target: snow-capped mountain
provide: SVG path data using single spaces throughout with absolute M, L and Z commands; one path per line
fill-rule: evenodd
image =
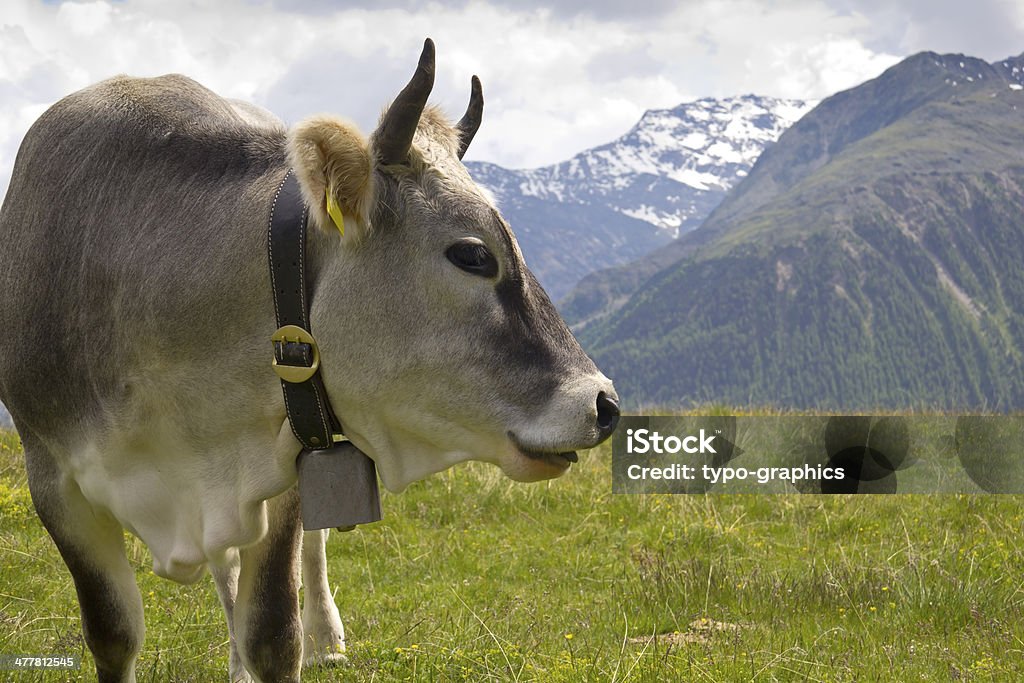
M 587 273 L 643 255 L 700 224 L 733 185 L 745 176 L 764 148 L 812 107 L 813 102 L 748 95 L 724 99 L 704 98 L 669 109 L 647 111 L 630 131 L 615 141 L 585 151 L 562 163 L 530 170 L 509 170 L 493 164 L 470 162 L 466 165 L 478 182 L 494 192 L 504 213 L 518 235 L 527 261 L 554 299 L 561 297 Z

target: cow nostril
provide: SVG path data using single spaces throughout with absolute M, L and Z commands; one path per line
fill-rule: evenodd
M 603 432 L 611 433 L 616 427 L 620 414 L 619 408 L 617 402 L 602 391 L 598 395 L 596 404 L 597 406 L 597 426 Z

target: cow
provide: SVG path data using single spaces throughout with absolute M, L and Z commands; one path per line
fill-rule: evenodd
M 277 189 L 293 171 L 310 214 L 307 259 L 310 325 L 318 333 L 323 385 L 350 441 L 374 461 L 383 486 L 397 493 L 413 482 L 469 459 L 494 463 L 514 480 L 534 481 L 563 475 L 580 451 L 604 442 L 616 425 L 619 401 L 612 384 L 583 351 L 524 262 L 516 240 L 489 195 L 474 183 L 461 161 L 480 121 L 483 94 L 474 76 L 468 112 L 456 125 L 426 102 L 434 79 L 434 45 L 428 38 L 411 79 L 383 114 L 369 139 L 341 118 L 319 114 L 288 128 L 260 108 L 224 99 L 180 74 L 151 78 L 115 77 L 71 94 L 45 111 L 24 136 L 0 218 L 0 324 L 8 336 L 0 362 L 0 394 L 22 439 L 32 503 L 75 580 L 84 636 L 101 682 L 131 682 L 144 634 L 143 603 L 122 543 L 124 529 L 141 539 L 151 552 L 154 573 L 181 583 L 195 582 L 210 568 L 224 607 L 232 640 L 231 680 L 299 681 L 306 631 L 322 646 L 338 646 L 341 626 L 323 574 L 323 533 L 309 534 L 303 551 L 296 460 L 302 447 L 289 425 L 280 382 L 270 367 L 275 317 L 267 259 L 267 223 Z M 307 606 L 299 613 L 300 564 L 307 584 Z M 344 219 L 343 234 L 331 214 L 331 203 Z

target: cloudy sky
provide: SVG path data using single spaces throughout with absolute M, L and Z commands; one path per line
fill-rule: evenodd
M 464 108 L 472 73 L 481 77 L 487 102 L 483 126 L 468 157 L 525 168 L 554 162 L 624 133 L 646 109 L 667 107 L 699 97 L 753 93 L 796 98 L 820 98 L 871 78 L 903 57 L 919 51 L 960 52 L 992 60 L 1024 52 L 1024 3 L 1014 0 L 679 0 L 571 0 L 549 4 L 533 0 L 355 0 L 347 3 L 322 0 L 225 0 L 215 3 L 138 0 L 74 2 L 6 0 L 0 6 L 0 193 L 5 189 L 17 146 L 30 123 L 53 101 L 74 90 L 113 74 L 153 75 L 180 71 L 224 95 L 258 102 L 291 123 L 319 110 L 346 115 L 369 133 L 381 109 L 407 81 L 426 35 L 437 43 L 438 71 L 433 100 L 458 117 Z

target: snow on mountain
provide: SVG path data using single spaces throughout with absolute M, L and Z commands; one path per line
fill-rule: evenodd
M 630 131 L 612 142 L 582 152 L 560 164 L 525 170 L 512 170 L 481 162 L 466 163 L 476 180 L 493 192 L 517 234 L 529 265 L 554 298 L 558 298 L 588 272 L 624 262 L 648 252 L 698 226 L 736 182 L 745 176 L 765 147 L 775 141 L 781 133 L 815 105 L 811 102 L 746 95 L 728 98 L 704 98 L 669 109 L 647 111 Z M 549 214 L 559 220 L 547 226 Z M 565 220 L 568 209 L 572 210 L 572 220 Z M 557 212 L 544 209 L 558 204 Z
M 706 98 L 683 104 L 671 109 L 647 111 L 630 131 L 613 142 L 582 152 L 569 160 L 552 166 L 513 172 L 517 176 L 490 188 L 501 198 L 512 192 L 543 199 L 583 203 L 603 201 L 622 213 L 673 230 L 704 216 L 686 188 L 695 192 L 725 191 L 746 174 L 763 149 L 812 107 L 813 102 L 746 95 L 724 99 Z M 646 197 L 636 182 L 638 176 L 650 176 L 670 180 L 682 186 L 677 193 L 663 197 Z M 489 178 L 479 179 L 487 186 Z

